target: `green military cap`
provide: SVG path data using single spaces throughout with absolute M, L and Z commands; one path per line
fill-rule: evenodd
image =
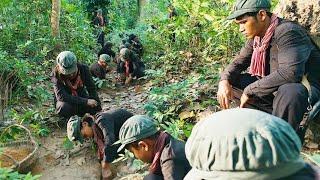
M 64 75 L 68 75 L 73 73 L 77 71 L 77 61 L 76 57 L 73 52 L 69 51 L 63 51 L 57 56 L 56 61 L 59 67 L 59 69 L 60 73 Z
M 119 132 L 119 141 L 122 145 L 118 148 L 118 152 L 122 150 L 125 146 L 136 141 L 143 139 L 155 134 L 158 130 L 157 126 L 154 121 L 154 120 L 147 116 L 143 115 L 135 115 L 128 119 L 122 126 Z
M 269 11 L 270 11 L 271 5 L 271 4 L 270 0 L 237 0 L 235 4 L 233 12 L 226 18 L 229 20 L 234 19 L 247 13 L 253 12 L 257 12 L 262 9 Z
M 80 141 L 78 142 L 83 143 L 83 138 L 81 134 L 80 123 L 81 125 L 81 118 L 79 116 L 75 115 L 76 116 L 72 116 L 68 121 L 67 126 L 67 135 L 69 140 L 72 141 Z
M 126 59 L 130 58 L 130 50 L 127 48 L 122 48 L 120 51 L 120 56 L 123 61 Z
M 101 60 L 105 62 L 106 63 L 112 62 L 111 61 L 111 57 L 109 55 L 105 54 L 101 54 L 99 57 L 99 60 Z
M 192 168 L 184 180 L 205 179 L 279 179 L 293 174 L 301 169 L 305 166 L 305 162 L 300 158 L 301 143 L 299 138 L 291 126 L 285 121 L 272 115 L 257 110 L 241 108 L 235 108 L 218 112 L 197 123 L 194 127 L 185 147 L 186 156 Z
M 97 12 L 98 13 L 102 14 L 102 9 L 98 9 Z

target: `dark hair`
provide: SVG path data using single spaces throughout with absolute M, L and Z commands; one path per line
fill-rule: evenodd
M 133 146 L 135 148 L 139 147 L 138 146 L 138 142 L 142 140 L 146 140 L 146 139 L 154 141 L 155 140 L 159 137 L 160 131 L 159 131 L 154 134 L 150 136 L 136 141 L 129 144 L 127 144 L 125 148 L 127 149 L 129 145 Z
M 242 15 L 236 18 L 237 20 L 240 19 L 241 19 L 245 16 L 255 17 L 255 19 L 259 11 L 255 11 L 257 12 L 249 12 Z M 269 12 L 270 11 L 264 10 L 266 11 L 268 16 L 271 18 L 273 13 Z
M 93 127 L 92 126 L 94 122 L 92 116 L 89 114 L 85 114 L 81 120 L 80 127 L 81 130 L 82 128 L 82 122 L 87 122 L 89 126 L 89 127 Z

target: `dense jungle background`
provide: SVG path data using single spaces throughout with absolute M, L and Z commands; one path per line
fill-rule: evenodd
M 216 95 L 219 73 L 232 59 L 240 49 L 245 40 L 239 32 L 236 24 L 225 19 L 231 11 L 234 0 L 157 0 L 17 0 L 2 0 L 0 6 L 0 142 L 6 144 L 24 139 L 28 136 L 20 125 L 28 128 L 35 139 L 42 149 L 39 156 L 40 160 L 55 162 L 55 166 L 64 165 L 60 170 L 67 166 L 73 166 L 60 159 L 66 160 L 75 147 L 66 137 L 65 129 L 54 112 L 52 86 L 50 79 L 50 74 L 55 64 L 55 59 L 59 52 L 69 50 L 76 54 L 78 61 L 89 65 L 97 59 L 97 53 L 101 46 L 96 41 L 92 20 L 97 9 L 101 8 L 109 23 L 104 30 L 106 36 L 106 40 L 112 42 L 114 51 L 119 52 L 118 48 L 123 38 L 132 33 L 138 36 L 144 47 L 145 51 L 142 58 L 147 67 L 147 75 L 136 84 L 121 90 L 117 89 L 112 79 L 100 80 L 95 80 L 105 110 L 115 107 L 125 107 L 136 113 L 145 113 L 157 120 L 162 128 L 175 137 L 184 140 L 188 138 L 195 123 L 208 114 L 219 110 Z M 46 165 L 44 161 L 38 170 L 32 169 L 24 174 L 5 168 L 0 168 L 0 179 L 46 179 L 52 171 L 46 170 Z M 311 131 L 310 137 L 304 148 L 303 155 L 315 163 L 320 163 L 319 145 Z M 177 16 L 168 19 L 168 7 L 170 3 L 176 8 Z M 139 162 L 134 162 L 137 169 L 142 170 L 144 166 Z M 80 159 L 75 159 L 76 163 L 84 166 Z M 275 8 L 279 1 L 274 0 L 273 4 Z M 54 142 L 57 147 L 47 147 Z M 56 151 L 60 148 L 63 152 L 59 155 Z M 89 151 L 94 154 L 90 145 Z M 138 175 L 144 173 L 137 170 Z M 291 4 L 290 0 L 284 7 Z M 291 9 L 288 11 L 298 12 Z M 46 150 L 53 154 L 48 154 Z

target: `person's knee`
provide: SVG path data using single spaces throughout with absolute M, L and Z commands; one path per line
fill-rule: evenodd
M 164 179 L 160 176 L 155 174 L 149 173 L 149 174 L 145 176 L 143 180 L 162 180 Z
M 288 100 L 288 102 L 299 102 L 299 101 L 304 99 L 307 100 L 308 93 L 307 90 L 302 84 L 298 83 L 288 83 L 290 84 L 285 84 L 279 87 L 278 91 L 276 95 L 276 97 L 279 96 L 277 97 L 281 96 L 283 100 L 284 98 Z
M 71 117 L 74 113 L 74 109 L 71 104 L 70 104 L 66 102 L 57 101 L 56 108 L 56 113 L 60 116 L 67 118 Z

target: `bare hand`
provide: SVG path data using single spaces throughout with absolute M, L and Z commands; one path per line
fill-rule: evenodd
M 244 108 L 244 105 L 248 102 L 249 98 L 246 94 L 242 94 L 242 95 L 240 99 L 240 108 Z
M 88 99 L 87 104 L 87 105 L 91 107 L 95 107 L 99 104 L 98 103 L 96 100 L 92 99 Z
M 125 85 L 129 85 L 132 79 L 132 78 L 131 74 L 130 76 L 126 78 Z
M 111 171 L 109 163 L 103 162 L 101 162 L 101 168 L 102 176 L 103 180 L 106 180 L 111 179 L 112 173 L 112 171 Z
M 226 109 L 230 108 L 230 100 L 234 99 L 233 98 L 233 93 L 232 88 L 228 80 L 223 80 L 219 82 L 219 85 L 217 94 L 217 98 L 219 103 L 221 107 L 221 108 Z

